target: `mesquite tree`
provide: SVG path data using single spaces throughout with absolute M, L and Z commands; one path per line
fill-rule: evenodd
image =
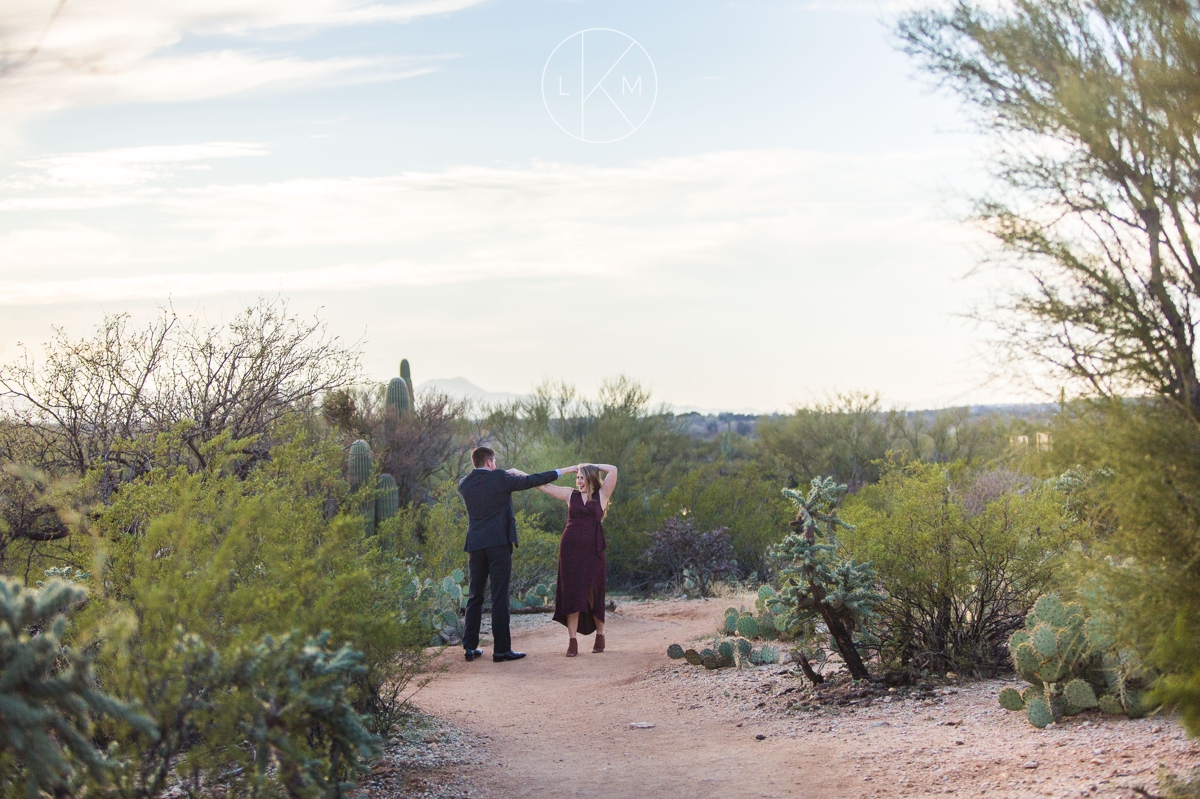
M 1200 315 L 1200 158 L 1200 7 L 1184 0 L 961 0 L 907 15 L 898 30 L 905 47 L 934 76 L 965 99 L 997 146 L 993 194 L 979 199 L 976 215 L 1014 259 L 1018 279 L 989 319 L 1001 329 L 1011 354 L 1044 359 L 1092 390 L 1108 396 L 1149 393 L 1172 398 L 1200 419 L 1200 380 L 1195 349 Z
M 869 678 L 854 635 L 865 631 L 883 597 L 875 589 L 876 576 L 870 565 L 841 556 L 835 532 L 838 527 L 849 528 L 837 515 L 846 486 L 835 483 L 831 478 L 815 478 L 807 495 L 785 488 L 784 493 L 797 508 L 797 519 L 792 522 L 793 532 L 772 549 L 772 556 L 779 561 L 781 603 L 786 609 L 779 623 L 799 639 L 809 641 L 820 640 L 826 633 L 854 679 Z M 810 671 L 806 662 L 802 661 L 806 674 Z M 828 543 L 817 543 L 818 535 Z M 819 631 L 818 624 L 823 624 L 826 632 Z

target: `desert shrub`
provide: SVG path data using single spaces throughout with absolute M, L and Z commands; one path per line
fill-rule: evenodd
M 69 615 L 87 596 L 83 589 L 54 579 L 39 590 L 28 590 L 15 581 L 0 579 L 0 776 L 4 796 L 70 795 L 85 776 L 97 785 L 107 784 L 110 770 L 116 765 L 93 741 L 93 719 L 106 717 L 149 733 L 154 729 L 149 720 L 95 687 L 89 657 L 81 650 L 64 646 L 63 639 Z M 81 765 L 87 774 L 76 772 Z
M 1179 710 L 1191 734 L 1200 735 L 1200 588 L 1200 428 L 1187 412 L 1167 401 L 1111 402 L 1078 405 L 1063 413 L 1056 431 L 1056 447 L 1049 460 L 1056 470 L 1077 462 L 1092 473 L 1094 480 L 1079 493 L 1080 512 L 1103 536 L 1090 551 L 1088 579 L 1082 590 L 1090 607 L 1113 618 L 1118 639 L 1162 675 L 1155 687 L 1154 698 Z
M 554 586 L 557 578 L 558 554 L 561 535 L 544 530 L 534 524 L 530 518 L 518 516 L 518 522 L 520 545 L 514 552 L 511 580 L 511 592 L 514 597 L 523 597 L 541 585 Z
M 241 443 L 219 438 L 200 449 L 207 465 L 202 470 L 157 467 L 119 489 L 92 525 L 107 556 L 97 577 L 98 593 L 87 613 L 95 629 L 106 629 L 107 646 L 96 667 L 102 683 L 117 696 L 140 703 L 164 731 L 177 730 L 178 747 L 128 746 L 131 773 L 165 775 L 182 751 L 189 767 L 208 775 L 244 768 L 242 754 L 230 748 L 247 711 L 222 686 L 223 664 L 235 664 L 252 648 L 292 630 L 303 639 L 331 631 L 330 645 L 339 651 L 348 645 L 362 660 L 336 677 L 358 713 L 367 713 L 371 729 L 382 734 L 396 717 L 397 690 L 414 671 L 429 633 L 422 623 L 420 609 L 403 597 L 410 570 L 394 553 L 383 550 L 381 537 L 367 537 L 354 512 L 329 515 L 329 498 L 346 498 L 341 447 L 295 420 L 266 459 L 241 476 Z M 153 796 L 150 783 L 133 781 L 127 796 Z M 306 650 L 295 656 L 317 669 Z M 329 732 L 313 732 L 325 741 Z
M 467 570 L 467 553 L 463 550 L 468 522 L 467 512 L 454 481 L 446 481 L 435 488 L 429 505 L 412 504 L 401 508 L 397 515 L 380 526 L 380 538 L 402 558 L 408 561 L 418 573 L 427 576 L 438 576 L 451 573 L 455 569 Z
M 690 590 L 703 596 L 711 596 L 713 580 L 729 575 L 736 575 L 738 566 L 730 538 L 725 528 L 702 530 L 689 517 L 672 517 L 650 535 L 652 544 L 644 556 L 661 578 L 681 588 L 690 585 Z
M 888 460 L 880 483 L 861 492 L 845 514 L 856 526 L 842 535 L 843 544 L 853 556 L 871 562 L 887 595 L 881 613 L 881 656 L 886 665 L 902 669 L 989 673 L 1008 669 L 1007 640 L 1038 596 L 1050 588 L 1072 540 L 1088 537 L 1086 527 L 1072 522 L 1064 511 L 1062 498 L 1048 485 L 1008 472 L 985 472 L 956 483 L 945 466 Z
M 773 479 L 754 463 L 721 463 L 688 472 L 668 491 L 653 501 L 652 506 L 657 517 L 664 519 L 683 513 L 699 528 L 726 528 L 742 577 L 756 572 L 762 579 L 768 575 L 769 563 L 766 554 L 769 547 L 782 539 L 792 515 L 788 503 L 780 494 Z

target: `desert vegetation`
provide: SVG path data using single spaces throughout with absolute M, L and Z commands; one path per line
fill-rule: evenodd
M 997 141 L 996 195 L 978 199 L 978 220 L 994 232 L 1013 290 L 980 316 L 996 328 L 1012 369 L 1039 358 L 1064 385 L 1056 403 L 1012 410 L 888 408 L 871 392 L 838 393 L 770 417 L 704 422 L 657 405 L 637 379 L 613 376 L 591 394 L 552 380 L 511 402 L 486 408 L 416 389 L 407 359 L 386 384 L 366 380 L 358 351 L 278 302 L 260 301 L 226 324 L 163 313 L 146 325 L 118 313 L 82 339 L 60 333 L 0 368 L 0 791 L 7 796 L 343 796 L 406 714 L 405 697 L 438 647 L 459 641 L 464 594 L 466 512 L 454 489 L 476 444 L 494 446 L 502 464 L 532 472 L 580 460 L 620 464 L 622 477 L 605 517 L 611 587 L 636 595 L 757 596 L 752 607 L 728 607 L 711 643 L 677 642 L 666 655 L 708 669 L 797 663 L 796 677 L 819 685 L 837 670 L 865 686 L 1015 674 L 1026 684 L 995 699 L 1040 729 L 1086 712 L 1126 716 L 1178 712 L 1192 735 L 1200 735 L 1200 392 L 1195 353 L 1200 284 L 1196 57 L 1200 20 L 1190 4 L 1085 1 L 962 3 L 907 14 L 897 30 L 903 47 L 941 84 L 959 94 Z M 521 544 L 514 557 L 513 607 L 539 611 L 551 604 L 564 504 L 530 491 L 516 497 Z

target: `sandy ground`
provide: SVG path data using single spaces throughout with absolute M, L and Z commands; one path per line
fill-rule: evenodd
M 1137 796 L 1136 788 L 1156 792 L 1159 772 L 1183 773 L 1200 764 L 1200 743 L 1188 738 L 1173 718 L 1118 720 L 1088 712 L 1040 732 L 994 702 L 1002 681 L 940 686 L 837 705 L 810 690 L 808 683 L 785 666 L 709 671 L 665 658 L 667 644 L 713 636 L 727 600 L 628 603 L 609 615 L 608 652 L 593 656 L 590 639 L 581 639 L 581 656 L 567 660 L 565 630 L 544 617 L 523 617 L 514 631 L 514 646 L 530 653 L 526 660 L 494 664 L 485 645 L 485 658 L 468 664 L 452 649 L 438 661 L 443 671 L 414 698 L 417 705 L 436 720 L 435 729 L 410 735 L 408 751 L 423 750 L 428 757 L 425 786 L 438 783 L 439 789 L 399 794 L 507 799 L 518 797 L 753 797 L 873 797 L 939 794 L 999 797 Z M 389 766 L 382 764 L 378 790 L 365 784 L 366 796 L 394 795 L 383 786 Z

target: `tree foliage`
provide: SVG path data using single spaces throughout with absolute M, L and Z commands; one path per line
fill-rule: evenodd
M 1176 399 L 1200 418 L 1200 385 L 1195 354 L 1200 268 L 1195 238 L 1200 226 L 1200 128 L 1195 124 L 1200 92 L 1200 8 L 1182 0 L 1006 0 L 998 4 L 959 0 L 949 7 L 910 13 L 898 29 L 904 45 L 934 76 L 966 100 L 1000 148 L 995 170 L 1000 190 L 978 203 L 978 217 L 1016 259 L 1017 288 L 990 316 L 1015 352 L 1047 360 L 1062 373 L 1107 396 L 1143 391 Z
M 1200 735 L 1200 539 L 1200 429 L 1189 410 L 1170 402 L 1105 401 L 1074 404 L 1058 423 L 1057 440 L 1062 442 L 1048 458 L 1051 468 L 1080 463 L 1091 479 L 1076 482 L 1074 512 L 1104 535 L 1090 551 L 1090 569 L 1081 591 L 1091 608 L 1114 620 L 1119 640 L 1164 676 L 1157 685 L 1156 698 L 1179 709 L 1191 733 Z

